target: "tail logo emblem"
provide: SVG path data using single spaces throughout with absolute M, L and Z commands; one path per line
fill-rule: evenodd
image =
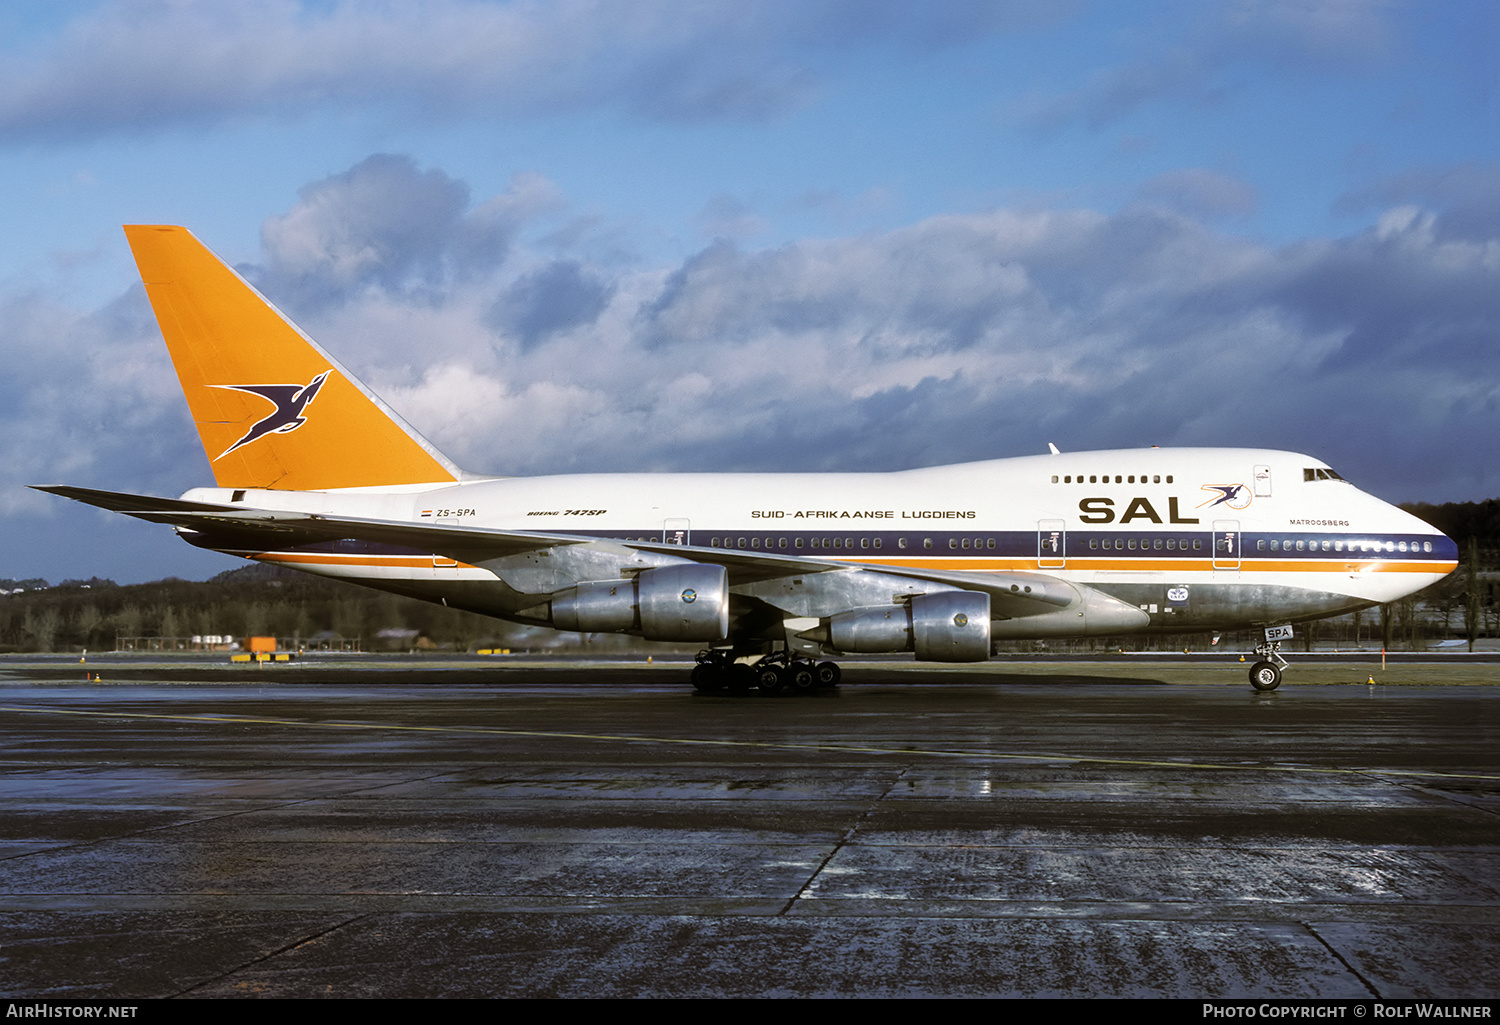
M 235 390 L 257 395 L 275 405 L 274 411 L 255 423 L 246 434 L 223 452 L 215 461 L 270 433 L 290 433 L 306 423 L 304 412 L 313 400 L 332 370 L 320 374 L 307 384 L 243 385 L 215 385 L 211 387 L 229 390 Z

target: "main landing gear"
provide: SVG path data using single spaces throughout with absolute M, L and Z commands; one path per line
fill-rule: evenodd
M 709 649 L 699 653 L 697 663 L 691 673 L 692 686 L 701 693 L 721 693 L 746 694 L 756 690 L 767 695 L 782 693 L 803 694 L 835 687 L 841 678 L 841 670 L 836 663 L 829 661 L 818 662 L 802 659 L 792 659 L 785 650 L 762 657 L 753 663 L 737 662 L 730 651 Z
M 1282 680 L 1282 671 L 1288 665 L 1279 652 L 1281 639 L 1290 639 L 1292 633 L 1291 626 L 1266 628 L 1265 639 L 1253 650 L 1261 658 L 1250 668 L 1249 679 L 1252 686 L 1256 691 L 1269 692 L 1278 688 Z

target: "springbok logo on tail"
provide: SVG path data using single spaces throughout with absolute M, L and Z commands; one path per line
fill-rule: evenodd
M 274 433 L 291 433 L 307 421 L 303 414 L 311 403 L 326 379 L 334 371 L 330 369 L 318 375 L 309 384 L 241 385 L 215 385 L 211 387 L 229 390 L 236 390 L 257 395 L 273 403 L 275 410 L 255 423 L 246 434 L 223 452 L 215 461 L 267 434 Z

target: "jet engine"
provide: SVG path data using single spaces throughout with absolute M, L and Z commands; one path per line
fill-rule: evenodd
M 637 632 L 650 641 L 716 641 L 727 636 L 729 601 L 726 569 L 720 565 L 684 564 L 656 568 L 642 572 L 631 579 L 582 582 L 553 596 L 551 604 L 552 623 L 558 629 L 585 632 Z
M 875 653 L 913 650 L 919 660 L 953 662 L 985 661 L 990 655 L 990 601 L 987 593 L 958 590 L 913 596 L 908 604 L 890 607 L 857 609 L 835 615 L 828 621 L 828 643 L 836 650 L 848 653 Z

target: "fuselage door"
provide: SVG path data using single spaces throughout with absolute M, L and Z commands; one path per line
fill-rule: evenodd
M 1038 520 L 1037 552 L 1038 568 L 1045 569 L 1059 569 L 1065 567 L 1066 551 L 1065 521 L 1058 519 Z
M 669 518 L 664 521 L 662 542 L 666 544 L 691 545 L 690 532 L 690 520 L 685 518 Z
M 1271 467 L 1267 465 L 1254 465 L 1253 470 L 1253 483 L 1254 497 L 1270 497 L 1272 493 Z
M 1241 565 L 1241 553 L 1242 539 L 1238 520 L 1215 520 L 1213 524 L 1214 534 L 1213 566 L 1215 570 L 1239 570 Z

